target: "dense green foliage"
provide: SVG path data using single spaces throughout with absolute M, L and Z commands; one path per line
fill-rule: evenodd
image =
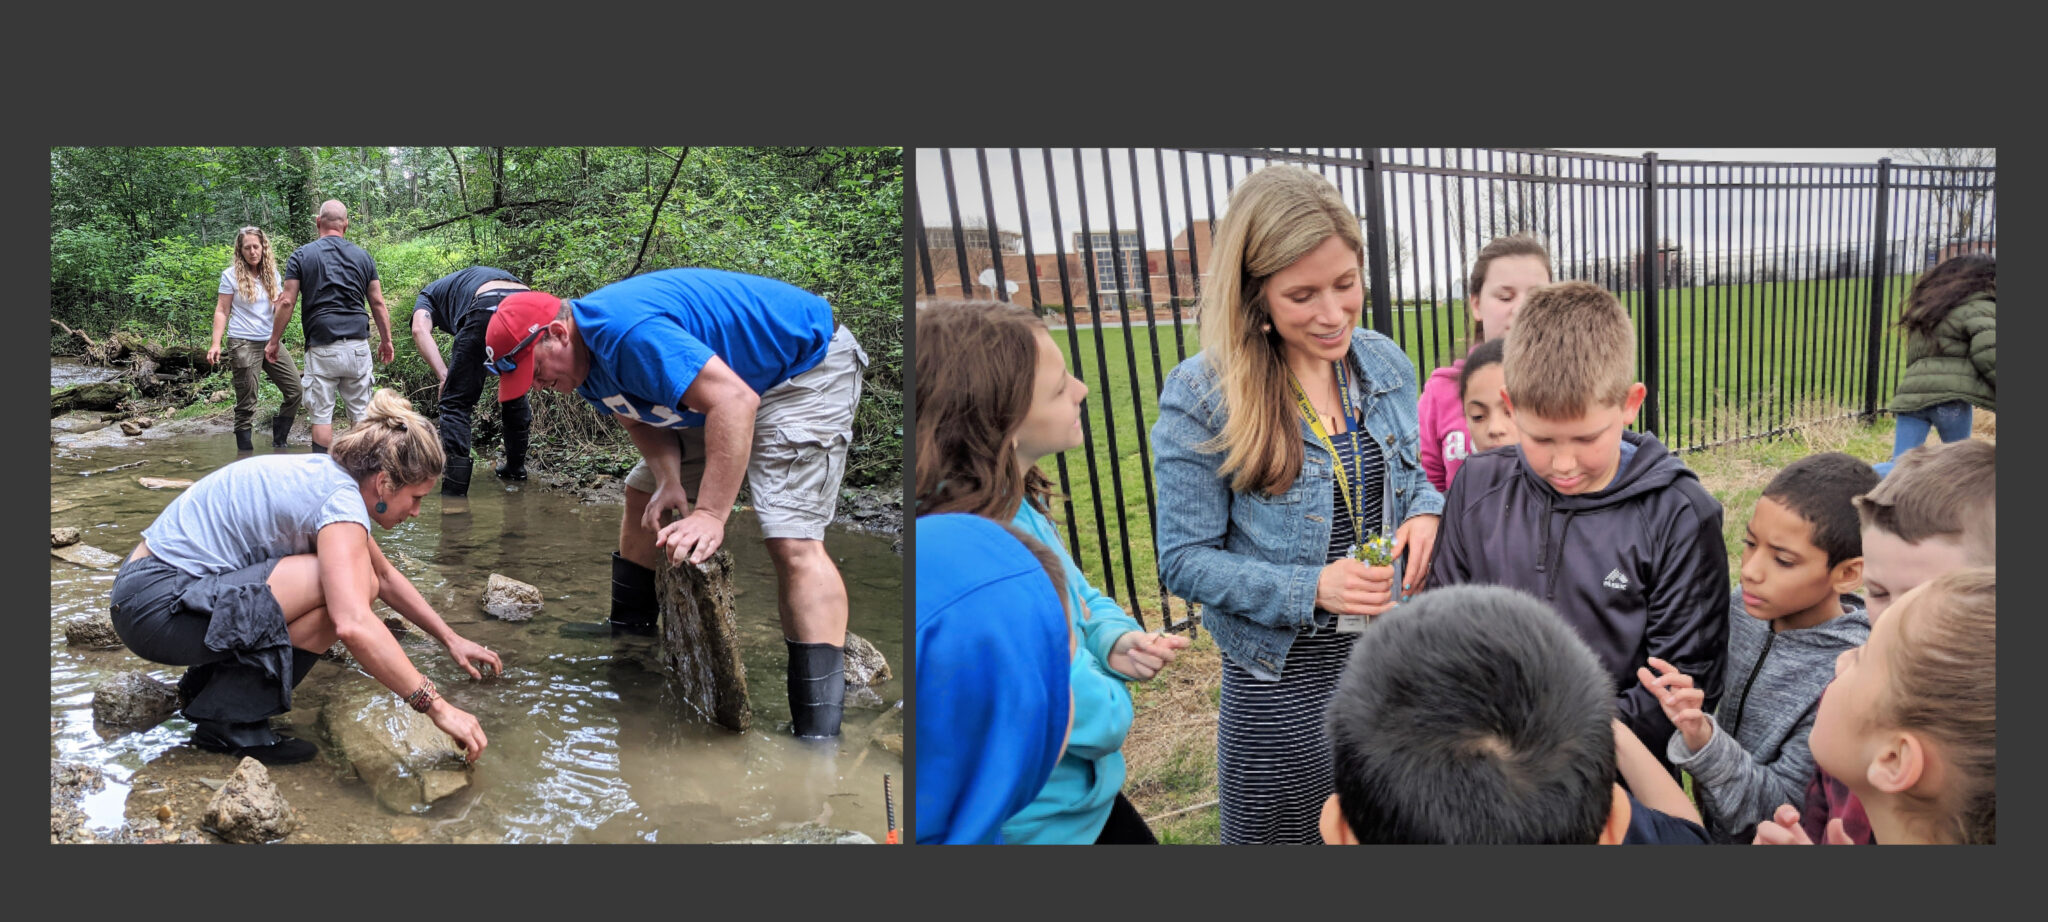
M 271 235 L 280 271 L 291 249 L 315 237 L 312 214 L 320 201 L 337 198 L 351 209 L 350 239 L 376 258 L 399 357 L 377 369 L 378 385 L 396 387 L 429 412 L 437 381 L 407 331 L 418 289 L 448 272 L 479 263 L 506 269 L 536 288 L 571 297 L 643 271 L 685 266 L 727 269 L 777 278 L 825 296 L 871 356 L 846 481 L 849 486 L 898 483 L 901 471 L 902 267 L 902 156 L 899 148 L 539 148 L 461 147 L 195 148 L 57 148 L 51 154 L 51 317 L 95 336 L 123 329 L 170 344 L 207 345 L 220 272 L 230 264 L 235 229 L 255 224 Z M 535 465 L 575 474 L 621 473 L 637 455 L 621 429 L 572 396 L 535 392 Z M 488 386 L 478 420 L 479 454 L 496 438 L 496 409 Z M 52 325 L 53 353 L 77 346 Z M 284 339 L 296 354 L 303 345 L 295 318 Z M 449 338 L 436 334 L 445 358 Z

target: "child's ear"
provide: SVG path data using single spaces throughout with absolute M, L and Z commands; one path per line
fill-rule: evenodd
M 1320 815 L 1319 825 L 1322 838 L 1325 844 L 1336 845 L 1352 845 L 1359 844 L 1343 815 L 1337 795 L 1333 793 L 1326 800 Z
M 1865 772 L 1868 781 L 1880 791 L 1889 794 L 1896 794 L 1908 791 L 1920 782 L 1929 769 L 1930 754 L 1919 735 L 1908 731 L 1893 731 Z
M 1514 409 L 1512 401 L 1509 396 L 1507 388 L 1503 385 L 1500 390 L 1500 398 L 1505 412 L 1511 420 L 1514 416 Z
M 1639 381 L 1631 384 L 1624 405 L 1626 423 L 1633 423 L 1646 395 L 1646 386 Z
M 1624 789 L 1618 783 L 1613 785 L 1610 812 L 1596 842 L 1601 845 L 1618 845 L 1624 842 L 1632 817 L 1631 805 Z
M 1863 583 L 1863 558 L 1859 556 L 1844 560 L 1831 569 L 1829 576 L 1830 584 L 1837 595 L 1855 592 L 1861 588 Z

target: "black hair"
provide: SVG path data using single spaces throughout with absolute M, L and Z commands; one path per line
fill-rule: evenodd
M 1482 343 L 1468 354 L 1460 374 L 1458 395 L 1460 403 L 1464 402 L 1468 384 L 1476 372 L 1487 366 L 1504 363 L 1506 337 L 1499 337 Z
M 1813 527 L 1809 542 L 1826 554 L 1829 568 L 1862 555 L 1859 518 L 1854 499 L 1873 490 L 1882 480 L 1868 463 L 1842 452 L 1828 452 L 1800 458 L 1783 468 L 1765 487 L 1762 496 L 1783 504 Z
M 1435 588 L 1376 620 L 1356 643 L 1325 718 L 1334 753 L 1334 783 L 1342 814 L 1361 844 L 1593 844 L 1609 819 L 1617 770 L 1612 680 L 1590 649 L 1545 603 L 1517 589 L 1477 585 Z

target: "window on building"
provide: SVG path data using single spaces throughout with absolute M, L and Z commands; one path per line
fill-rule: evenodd
M 1097 292 L 1112 295 L 1118 291 L 1116 261 L 1112 256 L 1120 256 L 1123 264 L 1123 290 L 1130 292 L 1142 292 L 1147 285 L 1146 254 L 1136 231 L 1117 231 L 1114 251 L 1110 232 L 1096 232 L 1089 235 L 1089 250 L 1093 251 Z M 1081 235 L 1076 234 L 1078 250 L 1078 241 Z

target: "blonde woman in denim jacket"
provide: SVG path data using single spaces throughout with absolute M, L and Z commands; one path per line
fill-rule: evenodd
M 1316 173 L 1293 166 L 1271 166 L 1250 176 L 1235 190 L 1217 236 L 1215 262 L 1198 307 L 1203 351 L 1176 367 L 1166 380 L 1152 434 L 1161 504 L 1156 525 L 1161 577 L 1168 590 L 1202 607 L 1202 617 L 1225 656 L 1217 745 L 1222 841 L 1227 844 L 1319 842 L 1318 811 L 1333 789 L 1323 713 L 1355 638 L 1426 576 L 1443 501 L 1418 464 L 1417 380 L 1406 356 L 1389 338 L 1357 327 L 1365 294 L 1359 225 L 1334 186 Z M 1371 566 L 1353 556 L 1383 538 L 1391 565 Z

